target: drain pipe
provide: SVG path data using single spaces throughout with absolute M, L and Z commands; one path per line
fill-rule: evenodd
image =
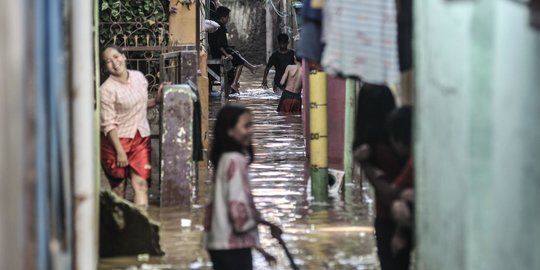
M 94 1 L 71 1 L 70 8 L 71 65 L 70 69 L 71 79 L 70 84 L 71 88 L 72 132 L 72 143 L 74 198 L 74 231 L 75 244 L 74 269 L 81 270 L 93 270 L 97 268 L 97 228 L 95 157 L 94 102 L 94 52 L 93 21 Z
M 325 72 L 312 70 L 309 76 L 309 82 L 310 88 L 309 92 L 310 98 L 310 115 L 309 119 L 310 123 L 310 146 L 311 154 L 310 156 L 311 168 L 310 175 L 311 173 L 312 195 L 316 201 L 325 202 L 328 198 L 328 141 L 327 118 L 327 81 Z

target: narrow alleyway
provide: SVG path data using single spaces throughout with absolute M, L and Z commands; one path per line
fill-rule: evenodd
M 365 186 L 363 193 L 359 183 L 348 184 L 344 195 L 334 196 L 329 204 L 316 204 L 311 201 L 307 184 L 306 163 L 302 130 L 302 121 L 300 116 L 280 116 L 275 111 L 279 97 L 270 90 L 260 89 L 260 73 L 257 77 L 245 76 L 242 85 L 241 94 L 232 96 L 230 102 L 242 103 L 253 110 L 255 118 L 255 146 L 256 156 L 255 163 L 251 165 L 252 186 L 258 208 L 267 219 L 281 225 L 285 232 L 284 239 L 301 269 L 334 269 L 338 270 L 353 269 L 379 269 L 376 253 L 372 223 L 373 218 L 371 192 Z M 202 227 L 203 207 L 206 201 L 208 189 L 210 183 L 208 171 L 202 169 L 199 173 L 199 181 L 193 194 L 195 202 L 191 209 L 163 208 L 151 206 L 149 210 L 150 217 L 161 223 L 161 245 L 166 254 L 163 258 L 123 258 L 101 259 L 99 269 L 211 269 L 206 252 L 200 246 Z M 266 250 L 278 257 L 278 266 L 270 268 L 259 253 L 254 252 L 255 269 L 290 269 L 285 254 L 276 241 L 272 239 L 266 228 L 261 226 L 261 242 Z M 222 104 L 218 98 L 211 101 L 211 127 L 214 115 Z M 152 188 L 153 197 L 157 196 L 157 188 Z

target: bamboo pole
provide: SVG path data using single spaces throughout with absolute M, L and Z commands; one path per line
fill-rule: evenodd
M 283 20 L 283 26 L 282 33 L 289 35 L 288 29 L 289 25 L 288 16 L 288 0 L 282 0 L 283 10 L 284 17 L 282 18 Z
M 203 161 L 199 162 L 199 168 L 204 169 L 208 167 L 209 154 L 209 113 L 209 79 L 207 75 L 208 74 L 207 61 L 208 56 L 204 49 L 201 49 L 199 56 L 199 63 L 200 75 L 198 75 L 198 80 L 197 82 L 199 94 L 201 109 L 201 132 L 204 158 Z
M 347 79 L 346 82 L 345 114 L 345 127 L 344 150 L 344 155 L 343 159 L 344 163 L 345 180 L 346 184 L 352 182 L 353 172 L 353 154 L 354 128 L 355 102 L 355 91 L 356 81 L 353 79 Z
M 311 154 L 310 158 L 311 166 L 311 173 L 312 194 L 316 201 L 326 201 L 328 197 L 328 158 L 327 101 L 327 95 L 326 90 L 327 86 L 326 73 L 319 71 L 311 71 L 309 76 L 310 84 L 310 142 Z
M 100 98 L 99 88 L 101 80 L 100 75 L 100 65 L 101 53 L 99 43 L 99 23 L 100 19 L 99 15 L 100 11 L 99 5 L 99 1 L 94 1 L 93 25 L 94 31 L 94 63 L 95 85 L 94 89 L 95 93 L 95 99 L 96 105 Z M 96 191 L 101 190 L 101 169 L 100 164 L 101 160 L 100 151 L 100 111 L 99 106 L 95 106 L 94 111 L 94 163 L 94 179 L 95 177 L 94 187 Z M 95 215 L 94 224 L 95 228 L 99 228 L 100 221 L 99 216 L 100 216 L 99 205 L 99 192 L 94 195 L 95 200 L 94 204 L 96 216 Z M 94 249 L 97 254 L 99 254 L 99 238 L 97 234 L 94 237 Z M 96 260 L 98 260 L 100 255 L 96 255 Z

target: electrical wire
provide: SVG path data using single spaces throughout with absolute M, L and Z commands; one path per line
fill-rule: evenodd
M 289 16 L 291 15 L 286 13 L 288 12 L 283 12 L 279 11 L 273 2 L 273 0 L 265 0 L 265 1 L 267 5 L 270 4 L 270 5 L 278 16 L 283 18 Z

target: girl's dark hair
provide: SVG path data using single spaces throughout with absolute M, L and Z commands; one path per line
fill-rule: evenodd
M 228 135 L 229 130 L 235 127 L 241 115 L 252 112 L 247 108 L 240 105 L 236 105 L 228 104 L 221 108 L 217 116 L 214 126 L 213 135 L 213 139 L 210 156 L 210 160 L 216 170 L 221 156 L 226 152 L 236 152 L 243 153 L 243 147 L 235 140 Z M 250 145 L 247 150 L 250 158 L 249 163 L 253 162 L 254 156 L 253 147 Z
M 113 49 L 118 51 L 119 53 L 124 54 L 124 52 L 122 48 L 114 45 L 109 45 L 105 47 L 101 50 L 101 56 L 100 54 L 101 58 L 100 56 L 101 61 L 103 61 L 103 53 L 108 49 Z
M 357 113 L 355 121 L 355 136 L 353 146 L 355 148 L 363 144 L 367 144 L 372 145 L 378 143 L 389 143 L 386 128 L 386 120 L 390 112 L 395 109 L 396 106 L 394 97 L 391 91 L 388 87 L 366 83 L 365 82 L 360 91 L 357 102 Z
M 106 70 L 105 63 L 103 59 L 103 53 L 108 49 L 113 49 L 117 51 L 121 54 L 125 54 L 123 48 L 113 45 L 108 45 L 101 49 L 100 54 L 100 79 L 100 84 L 103 84 L 106 80 L 108 76 L 108 71 Z
M 388 117 L 387 124 L 389 136 L 402 143 L 409 147 L 411 146 L 412 128 L 412 106 L 403 106 L 391 112 Z

